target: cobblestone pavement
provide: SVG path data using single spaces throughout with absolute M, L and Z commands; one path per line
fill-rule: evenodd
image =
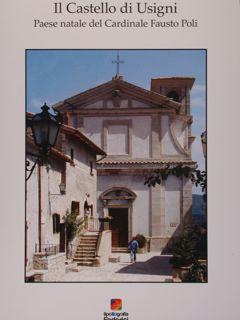
M 129 254 L 120 253 L 122 254 L 112 254 L 112 256 L 120 256 L 120 262 L 116 263 L 109 263 L 103 266 L 99 267 L 91 267 L 79 266 L 79 272 L 70 271 L 59 277 L 54 277 L 52 281 L 77 282 L 160 282 L 171 281 L 172 277 L 172 271 L 171 266 L 169 263 L 170 256 L 165 255 L 161 255 L 157 253 L 137 254 L 137 262 L 131 264 Z

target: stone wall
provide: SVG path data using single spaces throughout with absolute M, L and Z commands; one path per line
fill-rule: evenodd
M 100 236 L 101 237 L 100 240 L 98 249 L 97 254 L 98 260 L 101 266 L 107 263 L 108 263 L 110 255 L 111 255 L 112 247 L 112 239 L 111 237 L 112 235 L 110 230 L 105 230 L 107 231 L 103 231 Z
M 33 267 L 36 271 L 36 273 L 38 273 L 37 271 L 41 270 L 45 270 L 49 271 L 46 273 L 42 273 L 42 277 L 38 280 L 45 281 L 49 281 L 49 280 L 53 281 L 59 277 L 61 277 L 65 272 L 65 263 L 66 257 L 65 253 L 60 253 L 56 255 L 47 256 L 47 257 L 41 253 L 35 253 L 33 257 Z

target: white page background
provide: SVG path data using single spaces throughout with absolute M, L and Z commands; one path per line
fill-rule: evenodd
M 101 30 L 41 30 L 32 28 L 34 18 L 57 19 L 49 10 L 53 1 L 48 0 L 40 1 L 21 0 L 1 3 L 1 48 L 0 52 L 1 74 L 1 167 L 1 210 L 0 239 L 1 250 L 0 279 L 1 306 L 0 317 L 5 320 L 80 319 L 103 320 L 103 311 L 109 311 L 110 298 L 122 298 L 124 307 L 124 311 L 128 312 L 131 320 L 154 319 L 204 319 L 232 320 L 239 319 L 239 268 L 240 264 L 239 231 L 240 214 L 239 209 L 239 108 L 240 34 L 240 4 L 238 0 L 213 0 L 209 1 L 185 0 L 178 1 L 181 11 L 180 15 L 197 18 L 200 26 L 196 29 L 161 30 L 163 29 L 125 30 L 107 29 Z M 25 162 L 24 157 L 25 131 L 25 52 L 26 48 L 61 48 L 92 49 L 122 48 L 126 49 L 199 48 L 206 48 L 208 52 L 208 218 L 209 280 L 208 284 L 181 284 L 157 283 L 149 284 L 71 283 L 62 284 L 24 283 L 24 174 Z

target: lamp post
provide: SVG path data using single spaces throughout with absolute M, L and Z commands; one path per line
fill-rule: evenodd
M 203 154 L 206 159 L 207 147 L 207 134 L 205 130 L 201 135 L 201 139 Z
M 46 103 L 41 107 L 42 112 L 34 115 L 30 123 L 35 144 L 39 147 L 39 155 L 32 155 L 36 157 L 36 160 L 33 165 L 31 169 L 28 168 L 30 165 L 29 161 L 26 162 L 26 171 L 30 172 L 26 180 L 29 179 L 37 163 L 38 163 L 42 160 L 46 159 L 49 154 L 50 150 L 56 143 L 56 142 L 60 127 L 62 125 L 63 121 L 62 115 L 58 111 L 54 110 L 57 115 L 53 115 L 49 113 L 49 108 Z

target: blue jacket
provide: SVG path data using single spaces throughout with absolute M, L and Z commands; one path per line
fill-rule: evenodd
M 139 246 L 137 241 L 136 240 L 132 240 L 129 245 L 128 248 L 130 250 L 136 252 Z

